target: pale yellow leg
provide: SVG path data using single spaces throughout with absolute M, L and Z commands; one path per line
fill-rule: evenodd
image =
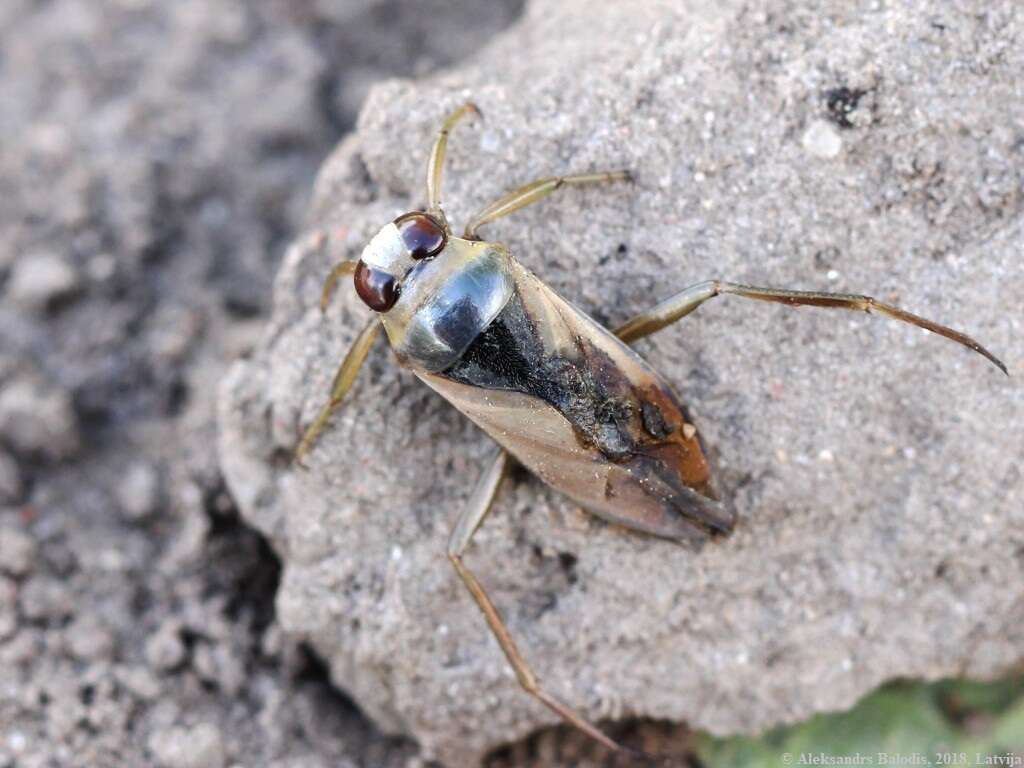
M 468 239 L 476 239 L 479 227 L 510 214 L 542 199 L 564 186 L 571 185 L 583 185 L 632 180 L 629 171 L 619 171 L 548 177 L 540 179 L 509 192 L 483 209 L 466 226 L 464 236 Z
M 296 463 L 302 465 L 304 458 L 308 453 L 353 384 L 358 373 L 364 363 L 380 329 L 379 319 L 375 316 L 360 332 L 338 370 L 333 381 L 329 400 L 323 407 L 314 421 L 305 432 L 294 456 Z
M 719 295 L 728 294 L 759 300 L 786 304 L 792 306 L 812 306 L 878 313 L 920 327 L 954 341 L 983 356 L 1007 374 L 1007 369 L 1003 363 L 974 339 L 961 332 L 864 295 L 800 291 L 759 287 L 713 280 L 693 285 L 668 298 L 649 310 L 634 317 L 615 330 L 615 334 L 626 343 L 651 334 L 685 317 L 704 302 Z
M 436 139 L 428 160 L 427 173 L 427 211 L 448 226 L 441 205 L 440 189 L 449 133 L 459 121 L 466 115 L 481 116 L 480 110 L 472 103 L 467 102 L 452 112 L 444 121 Z
M 546 692 L 522 655 L 495 606 L 481 584 L 463 562 L 463 555 L 474 534 L 491 508 L 511 460 L 504 450 L 499 450 L 480 479 L 470 499 L 452 531 L 448 546 L 448 557 L 482 612 L 494 636 L 516 674 L 521 687 L 571 724 L 609 749 L 637 754 L 611 739 L 568 706 Z

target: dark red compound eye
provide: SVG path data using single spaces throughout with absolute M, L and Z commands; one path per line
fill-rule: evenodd
M 395 222 L 401 237 L 412 258 L 418 260 L 428 258 L 436 255 L 443 249 L 446 243 L 446 234 L 443 227 L 436 219 L 425 213 L 414 212 L 399 217 Z
M 371 309 L 378 312 L 385 312 L 392 308 L 399 297 L 400 291 L 397 279 L 393 276 L 381 270 L 367 266 L 361 259 L 357 264 L 354 274 L 354 285 L 357 293 L 363 302 Z

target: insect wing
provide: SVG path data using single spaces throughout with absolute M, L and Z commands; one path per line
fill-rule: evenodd
M 540 478 L 599 516 L 624 526 L 667 538 L 690 539 L 731 530 L 733 517 L 716 499 L 710 481 L 710 470 L 695 429 L 669 387 L 645 361 L 585 314 L 568 303 L 513 260 L 514 295 L 496 319 L 453 367 L 439 373 L 417 372 L 421 379 L 453 404 Z

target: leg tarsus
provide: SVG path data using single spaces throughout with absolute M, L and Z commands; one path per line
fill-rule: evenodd
M 516 674 L 521 687 L 566 721 L 611 750 L 637 754 L 614 741 L 568 706 L 546 692 L 520 652 L 499 613 L 481 584 L 463 562 L 463 555 L 473 536 L 492 506 L 511 459 L 505 451 L 499 450 L 479 480 L 466 507 L 460 516 L 450 536 L 447 553 L 450 561 L 477 604 L 500 647 Z
M 464 237 L 468 239 L 477 239 L 477 229 L 485 225 L 543 199 L 558 189 L 568 185 L 586 185 L 622 181 L 632 181 L 632 174 L 626 169 L 617 171 L 589 173 L 564 176 L 554 176 L 542 178 L 511 191 L 487 206 L 472 218 L 465 228 Z
M 812 306 L 878 313 L 920 327 L 954 341 L 983 356 L 1004 372 L 1008 373 L 1004 364 L 980 344 L 968 335 L 865 295 L 802 291 L 752 286 L 715 280 L 711 280 L 693 285 L 666 299 L 648 311 L 634 317 L 615 330 L 615 334 L 624 341 L 629 342 L 651 334 L 677 321 L 693 311 L 704 302 L 719 295 L 729 294 L 757 300 L 780 303 L 792 306 Z

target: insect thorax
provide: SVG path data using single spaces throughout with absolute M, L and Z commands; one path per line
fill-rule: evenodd
M 514 280 L 511 271 L 511 258 L 506 249 L 496 244 L 451 238 L 444 250 L 437 258 L 417 264 L 404 280 L 402 294 L 395 306 L 381 318 L 391 344 L 398 355 L 414 366 L 430 372 L 441 371 L 451 366 L 504 308 L 514 290 Z

